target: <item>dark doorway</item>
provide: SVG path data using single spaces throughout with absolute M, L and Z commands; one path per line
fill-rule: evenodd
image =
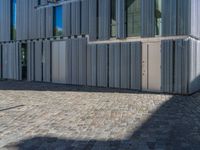
M 22 80 L 27 80 L 27 44 L 26 43 L 22 43 L 21 48 L 21 60 L 22 74 Z

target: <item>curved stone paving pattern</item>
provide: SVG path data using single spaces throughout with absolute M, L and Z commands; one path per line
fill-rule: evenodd
M 139 93 L 131 91 L 99 88 L 81 87 L 52 84 L 42 83 L 36 83 L 9 81 L 0 81 L 0 149 L 5 150 L 44 150 L 104 150 L 149 150 L 153 149 L 160 150 L 181 150 L 183 149 L 188 150 L 192 149 L 196 150 L 200 150 L 200 97 L 199 93 L 189 96 L 177 96 L 146 93 Z

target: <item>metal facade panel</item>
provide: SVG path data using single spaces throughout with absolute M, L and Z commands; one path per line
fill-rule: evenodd
M 141 88 L 141 81 L 142 79 L 141 80 L 142 73 L 141 75 L 142 59 L 141 61 L 142 57 L 142 52 L 141 43 L 139 42 L 135 42 L 131 43 L 131 55 L 130 53 L 131 57 L 131 89 L 133 89 L 140 90 Z
M 10 2 L 12 1 L 6 0 L 1 0 L 0 3 L 0 41 L 8 41 L 10 40 L 11 30 L 11 18 L 10 20 L 11 16 L 11 9 L 10 9 L 11 7 Z
M 141 24 L 142 37 L 153 37 L 155 33 L 155 16 L 154 18 L 155 10 L 155 1 L 153 0 L 141 0 L 141 12 L 142 10 L 141 14 L 142 26 Z
M 89 36 L 90 40 L 96 40 L 97 36 L 97 21 L 98 23 L 97 18 L 97 9 L 98 11 L 97 6 L 97 0 L 89 0 Z
M 42 81 L 42 41 L 35 41 L 35 81 Z
M 2 45 L 0 43 L 0 80 L 2 77 Z
M 54 23 L 53 16 L 53 7 L 49 7 L 47 8 L 46 9 L 46 36 L 44 37 L 53 37 L 53 21 Z
M 116 6 L 117 4 L 116 9 L 117 7 L 116 11 L 117 19 L 116 17 L 117 27 L 117 38 L 125 38 L 126 36 L 126 28 L 125 23 L 126 19 L 125 10 L 125 0 L 116 0 Z
M 175 0 L 162 0 L 162 25 L 163 23 L 162 31 L 162 35 L 167 36 L 171 36 L 176 35 L 176 25 L 177 21 L 176 23 L 177 17 L 176 19 L 177 5 L 177 1 Z
M 108 45 L 104 44 L 101 44 L 97 45 L 97 86 L 103 87 L 107 87 L 108 85 Z
M 100 0 L 98 4 L 99 4 L 99 8 L 98 11 L 99 9 L 98 16 L 99 14 L 98 19 L 99 19 L 98 22 L 98 38 L 101 40 L 106 40 L 110 38 L 110 15 L 111 17 L 110 10 L 110 0 Z
M 58 62 L 59 60 L 59 65 L 57 66 L 59 69 L 59 82 L 57 83 L 61 83 L 66 84 L 66 42 L 64 41 L 60 41 L 59 44 L 59 58 Z
M 46 82 L 50 82 L 51 80 L 51 42 L 46 40 L 47 41 L 43 41 L 43 60 L 42 58 L 43 64 L 43 81 Z
M 67 39 L 66 42 L 66 83 L 68 84 L 72 84 L 72 40 L 71 39 Z
M 52 82 L 54 83 L 58 83 L 59 81 L 59 66 L 58 68 L 59 64 L 59 43 L 57 42 L 52 42 Z
M 35 62 L 34 57 L 34 43 L 30 41 L 27 43 L 27 76 L 28 74 L 27 79 L 29 81 L 34 81 L 34 73 L 35 75 L 34 68 L 34 62 L 35 64 L 34 60 Z
M 83 35 L 88 34 L 89 34 L 89 0 L 82 0 L 81 3 L 81 34 L 85 34 Z
M 79 58 L 78 60 L 79 56 L 79 40 L 77 39 L 72 39 L 72 84 L 77 85 L 79 81 Z
M 87 54 L 87 85 L 90 86 L 97 86 L 97 45 L 93 44 L 92 45 L 88 45 Z
M 172 93 L 173 91 L 173 78 L 174 70 L 173 72 L 174 68 L 173 66 L 174 64 L 174 49 L 173 49 L 174 47 L 173 40 L 163 40 L 161 43 L 161 89 L 163 92 Z
M 131 87 L 131 60 L 130 55 L 131 57 L 130 53 L 131 55 L 130 50 L 130 43 L 121 43 L 121 88 L 128 89 Z
M 121 47 L 120 43 L 115 43 L 117 44 L 110 44 L 109 47 L 109 87 L 117 88 L 121 88 L 120 87 L 121 82 L 120 84 L 121 71 L 120 73 L 121 67 L 120 63 L 121 61 Z M 122 51 L 123 53 L 123 50 Z
M 79 80 L 78 84 L 81 85 L 86 85 L 87 83 L 87 40 L 86 38 L 83 38 L 79 39 L 79 52 L 78 56 L 79 55 L 78 59 L 79 67 L 78 74 L 79 72 Z
M 75 1 L 71 3 L 71 29 L 72 35 L 80 35 L 81 25 L 81 14 L 80 10 L 81 6 L 80 8 L 81 4 L 80 1 Z
M 63 12 L 62 10 L 63 14 L 62 15 L 63 23 L 63 32 L 64 36 L 70 36 L 71 34 L 71 4 L 69 3 L 65 3 L 67 4 L 64 4 L 62 8 L 63 8 Z

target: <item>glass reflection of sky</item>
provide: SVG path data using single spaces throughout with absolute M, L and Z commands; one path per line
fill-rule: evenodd
M 55 19 L 56 17 L 55 23 L 55 27 L 56 27 L 58 31 L 62 31 L 62 6 L 59 6 L 55 7 Z
M 12 24 L 15 29 L 16 27 L 16 0 L 12 0 L 12 8 L 13 6 L 12 11 L 12 16 L 13 14 L 12 19 Z

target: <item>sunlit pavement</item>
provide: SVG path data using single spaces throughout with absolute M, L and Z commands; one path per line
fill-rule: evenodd
M 200 94 L 197 93 L 191 96 L 178 96 L 144 93 L 139 93 L 132 91 L 98 88 L 81 87 L 41 83 L 36 83 L 9 81 L 0 81 L 0 149 L 19 150 L 43 149 L 72 150 L 70 149 L 79 150 L 83 149 L 88 150 L 109 150 L 114 149 L 127 150 L 142 149 L 140 150 L 157 149 L 177 150 L 188 149 L 200 149 Z

